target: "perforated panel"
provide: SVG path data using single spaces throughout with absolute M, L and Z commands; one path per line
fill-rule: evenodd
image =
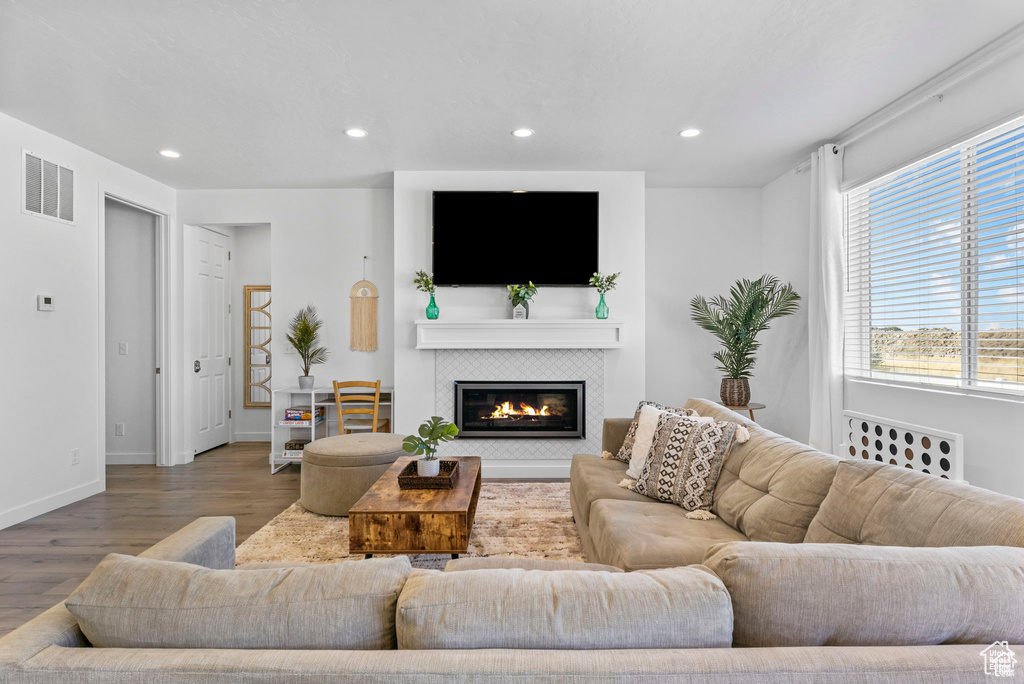
M 42 188 L 43 201 L 42 206 L 42 213 L 48 216 L 54 217 L 58 217 L 58 166 L 51 162 L 43 160 Z
M 63 167 L 59 167 L 59 218 L 66 221 L 71 222 L 74 220 L 74 172 L 70 169 Z
M 38 157 L 27 154 L 25 156 L 25 201 L 24 206 L 25 210 L 34 213 L 42 213 L 42 160 Z
M 849 458 L 868 460 L 900 466 L 952 480 L 963 481 L 963 435 L 854 412 L 844 412 L 845 439 L 843 446 L 843 455 Z

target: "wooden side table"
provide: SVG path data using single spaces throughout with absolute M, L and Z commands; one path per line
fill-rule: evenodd
M 765 404 L 753 402 L 750 402 L 746 405 L 738 406 L 723 405 L 728 409 L 739 412 L 743 411 L 747 411 L 751 420 L 756 422 L 754 411 L 767 408 Z

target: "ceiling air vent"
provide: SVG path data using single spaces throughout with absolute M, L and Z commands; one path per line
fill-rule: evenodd
M 28 151 L 24 151 L 24 199 L 23 208 L 25 212 L 69 223 L 74 223 L 74 171 L 42 158 Z

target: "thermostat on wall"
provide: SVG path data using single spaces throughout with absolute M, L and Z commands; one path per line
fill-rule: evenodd
M 37 295 L 37 311 L 53 311 L 54 309 L 53 297 L 49 295 Z

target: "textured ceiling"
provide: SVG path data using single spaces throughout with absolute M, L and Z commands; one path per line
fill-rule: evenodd
M 833 136 L 1024 21 L 1024 3 L 1019 0 L 533 0 L 249 0 L 0 0 L 0 110 L 178 188 L 366 187 L 391 185 L 392 170 L 642 170 L 651 186 L 762 186 L 800 161 L 816 143 Z M 538 131 L 532 139 L 514 139 L 508 131 L 521 125 Z M 675 134 L 687 125 L 703 128 L 702 137 L 685 140 Z M 348 139 L 341 131 L 355 125 L 371 132 L 366 139 Z M 171 161 L 156 154 L 161 148 L 177 149 L 183 157 Z

